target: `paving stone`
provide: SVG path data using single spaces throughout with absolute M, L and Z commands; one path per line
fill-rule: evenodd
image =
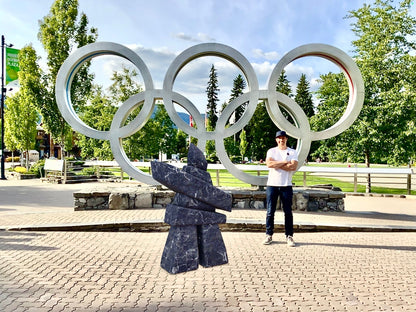
M 416 306 L 416 261 L 412 261 L 416 250 L 416 233 L 296 233 L 297 248 L 288 248 L 283 242 L 283 234 L 276 233 L 276 243 L 267 246 L 261 245 L 264 233 L 226 232 L 222 234 L 229 258 L 229 264 L 173 275 L 167 273 L 159 265 L 167 233 L 52 232 L 35 233 L 2 231 L 0 238 L 0 311 L 149 311 L 186 310 L 201 311 L 414 311 Z M 34 253 L 34 247 L 42 249 Z M 11 241 L 20 243 L 10 246 Z

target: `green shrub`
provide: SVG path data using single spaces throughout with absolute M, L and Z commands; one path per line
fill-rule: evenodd
M 78 158 L 72 157 L 68 157 L 64 159 L 69 162 L 70 162 L 74 165 L 82 165 L 86 162 L 84 161 L 76 159 Z
M 46 160 L 42 159 L 36 162 L 36 163 L 32 165 L 29 172 L 36 175 L 38 177 L 44 176 L 44 167 L 45 161 Z
M 208 156 L 207 155 L 206 159 L 208 163 L 216 163 L 220 160 L 219 159 L 215 154 L 212 154 Z
M 87 167 L 82 169 L 80 173 L 83 175 L 96 175 L 96 174 L 98 170 L 99 172 L 98 167 L 94 166 L 92 167 Z
M 241 163 L 242 159 L 242 157 L 238 155 L 232 155 L 231 157 L 230 155 L 230 160 L 234 163 Z

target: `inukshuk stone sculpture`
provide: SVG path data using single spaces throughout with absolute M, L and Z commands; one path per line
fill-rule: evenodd
M 213 186 L 210 175 L 207 171 L 207 162 L 203 154 L 195 145 L 191 144 L 188 153 L 188 164 L 181 169 L 165 163 L 155 161 L 151 161 L 152 175 L 154 179 L 176 192 L 172 202 L 166 206 L 165 222 L 171 225 L 161 260 L 161 267 L 170 273 L 174 274 L 198 269 L 198 263 L 205 267 L 211 267 L 228 263 L 227 253 L 218 224 L 226 223 L 226 215 L 215 212 L 215 208 L 231 211 L 232 203 L 232 195 Z

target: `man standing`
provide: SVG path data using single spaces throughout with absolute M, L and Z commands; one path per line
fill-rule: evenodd
M 298 155 L 295 149 L 287 147 L 287 135 L 285 131 L 278 131 L 276 134 L 277 147 L 269 149 L 266 156 L 266 164 L 269 169 L 266 194 L 267 204 L 266 229 L 266 238 L 263 243 L 263 244 L 267 245 L 272 243 L 272 236 L 274 232 L 274 219 L 277 203 L 279 197 L 282 204 L 285 218 L 285 233 L 288 246 L 292 247 L 296 246 L 293 239 L 293 225 L 292 202 L 293 195 L 292 182 L 292 177 L 297 168 L 298 162 Z

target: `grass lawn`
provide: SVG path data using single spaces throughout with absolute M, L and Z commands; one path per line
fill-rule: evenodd
M 342 181 L 338 179 L 312 175 L 307 172 L 307 186 L 310 186 L 320 184 L 332 184 L 332 185 L 340 188 L 344 192 L 354 192 L 354 184 L 352 183 Z M 232 187 L 251 188 L 252 186 L 239 180 L 232 175 L 225 169 L 219 171 L 219 181 L 221 187 Z M 393 188 L 376 186 L 372 186 L 372 193 L 405 195 L 407 194 L 407 190 L 403 188 Z M 296 172 L 293 178 L 294 185 L 303 186 L 303 172 Z M 210 174 L 214 185 L 217 186 L 217 170 L 213 170 L 209 169 L 208 171 Z M 365 184 L 357 184 L 357 193 L 365 193 L 366 189 Z M 315 164 L 320 166 L 345 167 L 345 164 Z M 143 167 L 139 169 L 145 173 L 149 174 L 149 167 Z M 257 171 L 246 171 L 248 174 L 257 175 Z M 385 165 L 375 165 L 372 167 L 388 167 Z M 416 191 L 412 190 L 411 194 L 416 196 Z M 128 178 L 127 174 L 124 174 L 124 179 Z M 366 166 L 363 163 L 362 166 Z M 263 172 L 264 175 L 267 172 Z

